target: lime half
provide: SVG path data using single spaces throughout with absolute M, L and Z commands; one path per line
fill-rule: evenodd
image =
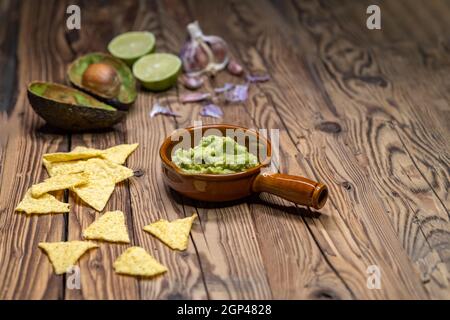
M 141 81 L 142 85 L 149 90 L 158 91 L 166 90 L 175 84 L 182 65 L 181 61 L 176 55 L 165 53 L 155 53 L 144 56 L 137 60 L 133 66 L 133 73 L 136 78 Z
M 127 32 L 119 35 L 112 39 L 108 45 L 108 50 L 113 56 L 122 60 L 131 65 L 139 58 L 154 51 L 155 45 L 155 39 L 154 35 L 150 32 L 144 32 L 135 31 L 131 32 Z

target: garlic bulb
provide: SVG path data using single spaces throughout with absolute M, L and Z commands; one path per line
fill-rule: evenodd
M 203 34 L 197 21 L 187 25 L 188 35 L 188 39 L 181 50 L 180 57 L 182 61 L 184 70 L 189 76 L 196 76 L 205 73 L 214 73 L 225 68 L 229 60 L 228 53 L 228 48 L 226 42 L 221 38 L 217 36 Z

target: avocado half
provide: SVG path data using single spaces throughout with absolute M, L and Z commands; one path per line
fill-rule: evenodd
M 46 121 L 50 125 L 64 130 L 73 131 L 82 131 L 108 128 L 121 121 L 125 117 L 126 112 L 117 110 L 117 109 L 98 100 L 79 90 L 66 86 L 58 84 L 45 82 L 32 82 L 28 85 L 27 92 L 29 101 L 35 112 Z
M 135 100 L 137 96 L 136 81 L 129 67 L 122 61 L 108 54 L 96 52 L 98 53 L 90 53 L 80 57 L 70 64 L 67 71 L 67 78 L 72 85 L 92 95 L 98 99 L 121 110 L 128 110 Z M 109 65 L 116 71 L 120 81 L 120 88 L 117 95 L 113 97 L 107 96 L 103 93 L 83 85 L 83 75 L 89 66 L 95 63 L 101 63 Z

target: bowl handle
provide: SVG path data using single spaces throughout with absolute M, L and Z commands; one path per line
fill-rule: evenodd
M 274 173 L 261 173 L 255 179 L 252 188 L 254 192 L 267 192 L 293 202 L 297 204 L 315 208 L 316 209 L 321 209 L 325 204 L 328 198 L 328 187 L 322 183 L 316 182 L 306 178 L 305 177 Z

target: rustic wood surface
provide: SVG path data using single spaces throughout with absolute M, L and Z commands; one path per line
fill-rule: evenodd
M 332 0 L 185 1 L 179 0 L 145 1 L 62 1 L 0 0 L 0 299 L 450 299 L 450 225 L 449 221 L 450 137 L 450 2 L 445 0 L 421 1 Z M 104 51 L 111 37 L 128 30 L 150 30 L 157 37 L 157 51 L 177 53 L 185 38 L 185 25 L 197 19 L 206 33 L 221 35 L 228 41 L 232 56 L 250 71 L 269 73 L 272 80 L 251 87 L 246 103 L 223 106 L 223 120 L 199 117 L 200 104 L 182 105 L 177 97 L 187 90 L 180 86 L 159 94 L 142 91 L 125 121 L 111 130 L 99 133 L 67 134 L 48 127 L 31 109 L 26 96 L 26 84 L 32 80 L 64 82 L 67 65 L 78 56 L 93 51 Z M 61 195 L 73 208 L 69 214 L 27 217 L 13 212 L 15 207 L 29 187 L 48 176 L 40 161 L 43 153 L 69 150 L 79 145 L 100 148 L 137 141 L 140 146 L 127 162 L 127 166 L 142 173 L 118 185 L 105 210 L 122 210 L 126 215 L 132 245 L 142 246 L 170 269 L 166 275 L 149 280 L 116 275 L 111 264 L 128 245 L 105 244 L 80 259 L 81 291 L 66 287 L 66 277 L 55 275 L 47 258 L 37 246 L 40 241 L 81 240 L 81 231 L 100 215 L 67 192 Z M 240 201 L 217 205 L 188 200 L 163 185 L 158 154 L 159 144 L 175 129 L 190 126 L 196 119 L 207 123 L 231 123 L 253 128 L 279 129 L 280 151 L 277 163 L 280 172 L 306 176 L 326 183 L 330 189 L 330 202 L 319 212 L 297 206 L 273 196 L 264 194 Z M 175 219 L 194 213 L 199 215 L 186 252 L 175 252 L 141 230 L 143 226 L 159 218 Z M 75 3 L 81 5 L 82 30 L 66 30 L 66 7 Z M 382 12 L 382 30 L 367 30 L 366 25 L 366 7 L 378 3 Z M 152 105 L 157 100 L 180 113 L 181 117 L 148 117 Z M 376 265 L 381 273 L 381 289 L 371 289 L 367 287 L 368 266 Z M 243 81 L 224 72 L 207 82 L 205 91 L 227 82 Z

